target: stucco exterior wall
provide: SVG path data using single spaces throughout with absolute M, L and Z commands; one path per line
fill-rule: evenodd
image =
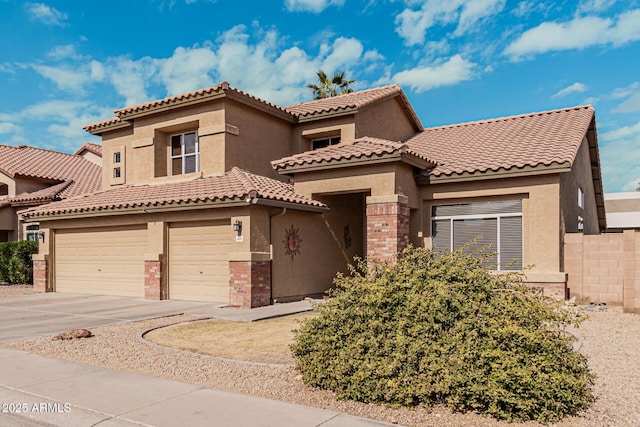
M 340 136 L 342 142 L 352 140 L 356 137 L 356 130 L 354 120 L 354 114 L 342 116 L 333 118 L 329 118 L 301 123 L 294 128 L 291 144 L 291 154 L 312 150 L 312 139 Z M 277 158 L 275 156 L 272 160 Z
M 599 234 L 599 228 L 596 204 L 588 142 L 586 137 L 581 144 L 570 172 L 564 173 L 560 175 L 560 189 L 561 211 L 564 230 L 561 232 L 572 233 L 578 232 L 578 216 L 583 217 L 584 234 Z M 584 192 L 584 208 L 578 208 L 578 190 L 579 186 Z
M 526 272 L 528 282 L 564 282 L 564 276 L 561 269 L 561 244 L 560 231 L 560 187 L 558 174 L 516 178 L 511 178 L 428 185 L 421 188 L 423 204 L 420 214 L 423 244 L 427 247 L 431 247 L 431 206 L 438 204 L 447 204 L 463 202 L 511 199 L 522 199 L 524 244 L 523 265 L 532 267 Z
M 371 105 L 367 108 L 360 111 L 355 117 L 356 138 L 367 136 L 386 139 L 394 141 L 400 141 L 405 139 L 417 132 L 415 125 L 403 109 L 397 97 Z
M 230 100 L 225 102 L 225 118 L 227 123 L 236 127 L 238 131 L 237 136 L 231 133 L 225 135 L 225 171 L 235 166 L 259 175 L 271 177 L 280 180 L 284 178 L 271 167 L 271 160 L 287 156 L 291 154 L 292 127 L 289 123 L 246 106 Z
M 169 138 L 172 134 L 198 130 L 200 149 L 200 170 L 203 175 L 221 174 L 225 172 L 224 137 L 226 133 L 224 103 L 219 100 L 191 107 L 187 107 L 135 119 L 132 130 L 125 129 L 103 134 L 103 189 L 113 185 L 113 152 L 124 151 L 125 166 L 123 183 L 130 184 L 150 183 L 160 178 L 178 180 L 192 178 L 197 174 L 180 175 L 168 178 L 170 174 L 169 157 L 170 149 Z
M 272 227 L 271 236 L 273 244 L 272 281 L 272 299 L 281 301 L 294 300 L 307 296 L 321 294 L 331 287 L 337 272 L 346 272 L 348 264 L 352 263 L 355 256 L 364 256 L 364 240 L 363 225 L 365 194 L 360 193 L 329 196 L 319 198 L 330 207 L 331 211 L 321 214 L 288 211 L 283 215 L 277 215 L 272 218 Z M 300 252 L 292 253 L 288 238 L 293 232 L 299 239 L 297 248 Z

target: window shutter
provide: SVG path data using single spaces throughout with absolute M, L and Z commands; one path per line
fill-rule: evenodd
M 468 248 L 469 253 L 490 245 L 491 247 L 483 250 L 482 254 L 488 254 L 497 253 L 498 249 L 497 242 L 497 218 L 488 218 L 486 219 L 474 219 L 454 220 L 454 249 L 458 249 L 462 247 L 466 244 L 476 239 L 478 240 Z M 483 264 L 495 268 L 496 260 L 495 254 Z
M 436 220 L 432 221 L 432 249 L 435 251 L 442 251 L 446 250 L 451 249 L 451 221 L 447 219 L 445 220 Z

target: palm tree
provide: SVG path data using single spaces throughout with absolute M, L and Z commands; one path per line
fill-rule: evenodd
M 356 81 L 352 79 L 344 79 L 345 73 L 344 71 L 336 72 L 330 79 L 324 71 L 318 70 L 317 75 L 319 84 L 310 84 L 306 86 L 311 89 L 313 93 L 314 99 L 321 99 L 336 96 L 341 94 L 353 92 L 353 88 L 348 87 Z

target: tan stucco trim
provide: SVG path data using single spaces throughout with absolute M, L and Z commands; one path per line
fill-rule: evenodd
M 416 181 L 420 184 L 424 184 L 428 183 L 435 184 L 471 181 L 484 180 L 499 178 L 512 178 L 526 176 L 531 176 L 549 174 L 557 174 L 571 171 L 571 165 L 567 162 L 561 164 L 550 166 L 541 165 L 533 167 L 527 166 L 522 168 L 505 170 L 481 172 L 482 173 L 466 173 L 449 176 L 445 176 L 420 178 Z
M 534 273 L 528 272 L 530 273 L 525 273 L 525 282 L 529 282 L 544 283 L 546 282 L 551 283 L 555 283 L 566 282 L 568 277 L 568 273 Z
M 203 127 L 198 128 L 198 135 L 200 137 L 225 133 L 237 136 L 239 135 L 239 127 L 229 124 L 220 124 L 216 125 Z
M 389 203 L 394 203 L 407 204 L 409 199 L 407 196 L 400 194 L 392 194 L 388 195 L 366 196 L 366 204 L 368 205 L 372 204 Z
M 139 148 L 148 146 L 152 146 L 154 143 L 153 138 L 144 138 L 132 141 L 132 148 Z
M 227 255 L 229 255 L 229 261 L 271 261 L 271 252 L 232 252 Z

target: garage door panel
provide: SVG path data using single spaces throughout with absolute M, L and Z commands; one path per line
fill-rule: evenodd
M 114 227 L 99 229 L 73 230 L 60 230 L 55 233 L 55 284 L 57 292 L 68 292 L 127 296 L 144 297 L 144 262 L 143 255 L 146 251 L 147 233 L 146 228 L 140 227 Z
M 207 223 L 191 224 L 172 224 L 169 230 L 169 299 L 198 300 L 228 303 L 229 297 L 229 281 L 228 254 L 231 248 L 230 221 L 224 221 Z

